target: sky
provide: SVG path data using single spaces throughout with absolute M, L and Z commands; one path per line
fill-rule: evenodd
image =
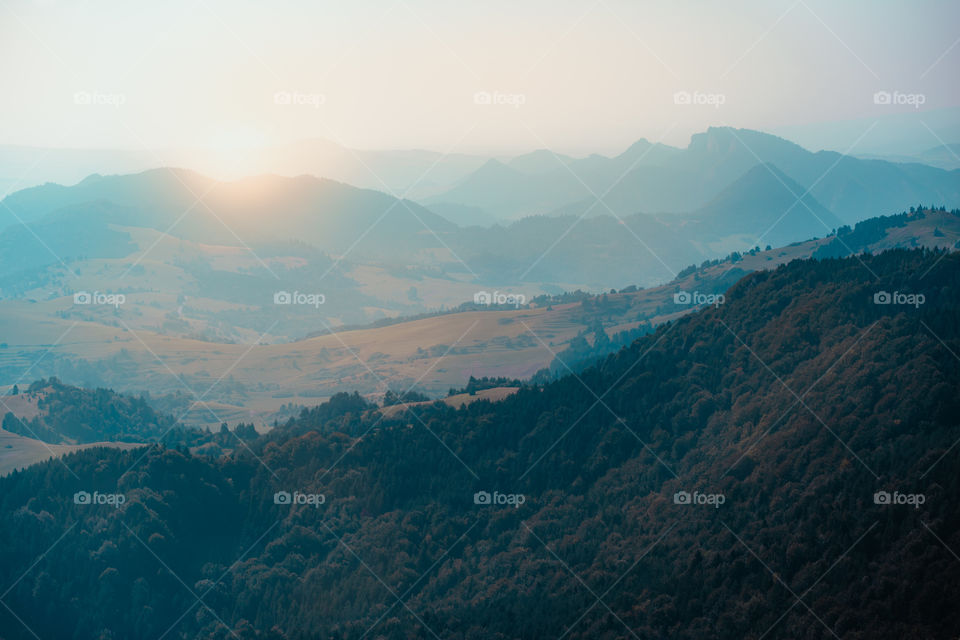
M 420 148 L 457 152 L 512 153 L 545 147 L 569 153 L 616 152 L 641 137 L 685 147 L 691 134 L 714 124 L 770 130 L 783 126 L 960 106 L 960 2 L 772 0 L 717 2 L 706 1 L 548 0 L 461 2 L 418 0 L 335 2 L 320 1 L 176 0 L 157 2 L 102 0 L 0 0 L 0 144 L 80 148 L 150 148 L 196 146 L 225 150 L 321 137 L 353 148 Z M 893 95 L 889 104 L 874 98 L 879 91 Z

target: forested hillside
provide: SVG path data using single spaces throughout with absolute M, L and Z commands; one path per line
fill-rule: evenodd
M 960 436 L 960 255 L 922 250 L 799 262 L 746 276 L 726 292 L 724 302 L 660 327 L 597 365 L 545 385 L 525 387 L 501 403 L 478 401 L 458 411 L 440 404 L 408 409 L 387 420 L 359 396 L 342 394 L 216 461 L 190 454 L 186 447 L 83 451 L 0 479 L 0 584 L 4 585 L 0 623 L 3 638 L 446 638 L 466 640 L 520 638 L 955 638 L 960 628 L 960 514 L 957 440 Z
M 24 394 L 36 400 L 37 415 L 22 418 L 7 410 L 1 426 L 7 431 L 46 442 L 77 444 L 106 441 L 143 442 L 157 439 L 173 426 L 173 417 L 157 413 L 144 398 L 116 393 L 108 389 L 86 389 L 64 384 L 56 378 L 39 380 L 31 384 Z

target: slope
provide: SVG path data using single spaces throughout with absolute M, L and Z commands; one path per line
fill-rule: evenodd
M 825 261 L 802 261 L 745 277 L 727 292 L 727 303 L 673 322 L 578 376 L 521 391 L 498 403 L 476 402 L 459 411 L 441 405 L 383 420 L 356 396 L 339 396 L 252 444 L 255 456 L 238 454 L 214 464 L 174 449 L 153 449 L 146 455 L 107 451 L 81 452 L 63 460 L 78 480 L 54 462 L 0 480 L 1 578 L 12 585 L 0 615 L 11 637 L 82 635 L 227 635 L 249 638 L 367 637 L 527 638 L 531 637 L 818 638 L 949 638 L 960 623 L 956 608 L 960 571 L 951 550 L 960 546 L 957 474 L 953 473 L 960 383 L 960 256 L 918 250 Z M 123 507 L 74 505 L 71 494 L 91 489 L 125 495 Z M 879 289 L 925 295 L 922 305 L 873 304 Z
M 740 238 L 738 245 L 765 245 L 782 246 L 798 240 L 826 235 L 841 226 L 840 220 L 795 182 L 773 165 L 764 164 L 755 166 L 697 211 L 683 217 L 682 228 L 704 242 L 719 242 L 732 236 Z
M 92 202 L 105 201 L 124 208 L 124 217 L 110 219 L 115 224 L 150 228 L 196 242 L 242 246 L 297 239 L 337 254 L 352 250 L 359 256 L 410 256 L 425 248 L 443 248 L 433 235 L 455 231 L 456 226 L 413 202 L 396 199 L 382 192 L 360 189 L 338 182 L 306 176 L 292 178 L 264 175 L 223 183 L 184 169 L 156 169 L 137 174 L 110 176 L 92 175 L 75 186 L 44 185 L 16 192 L 3 200 L 1 225 L 47 221 L 50 214 L 86 221 L 85 206 Z

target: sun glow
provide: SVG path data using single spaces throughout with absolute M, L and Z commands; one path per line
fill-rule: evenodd
M 222 180 L 230 180 L 257 173 L 262 165 L 263 155 L 271 142 L 270 134 L 260 129 L 243 123 L 225 123 L 219 126 L 190 150 L 190 166 L 201 167 L 203 172 Z

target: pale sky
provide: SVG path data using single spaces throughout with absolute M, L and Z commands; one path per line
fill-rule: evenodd
M 113 0 L 0 0 L 0 144 L 64 147 L 131 148 L 201 145 L 224 148 L 323 137 L 355 148 L 418 148 L 509 153 L 547 146 L 571 153 L 618 151 L 640 136 L 684 146 L 692 133 L 720 123 L 757 129 L 910 111 L 915 104 L 875 105 L 877 91 L 923 96 L 922 110 L 960 105 L 960 2 L 769 0 L 731 2 L 603 0 L 448 1 L 415 0 L 351 2 L 212 0 L 137 2 Z M 676 104 L 675 93 L 684 91 L 703 104 Z

